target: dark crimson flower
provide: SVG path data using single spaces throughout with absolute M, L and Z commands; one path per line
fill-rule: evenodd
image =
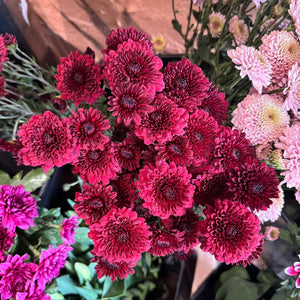
M 279 181 L 276 176 L 276 172 L 273 168 L 269 167 L 263 162 L 262 164 L 255 158 L 248 158 L 244 163 L 230 170 L 229 173 L 230 182 L 228 183 L 229 189 L 233 194 L 233 200 L 238 201 L 249 207 L 252 210 L 266 210 L 273 202 L 270 198 L 279 198 L 279 188 L 278 190 Z
M 113 190 L 112 186 L 105 186 L 101 184 L 97 184 L 93 185 L 82 185 L 82 192 L 76 192 L 75 196 L 75 200 L 76 204 L 74 205 L 74 209 L 80 218 L 81 218 L 85 221 L 88 226 L 99 221 L 102 216 L 109 212 L 109 211 L 116 202 L 117 201 L 116 196 L 117 195 Z
M 94 256 L 91 260 L 91 262 L 93 262 L 97 263 L 95 267 L 96 274 L 98 279 L 102 278 L 104 276 L 109 276 L 113 282 L 114 281 L 120 279 L 122 279 L 127 278 L 129 274 L 134 274 L 134 269 L 135 263 L 131 262 L 120 261 L 116 262 L 110 262 L 107 260 L 101 257 L 94 254 L 96 253 L 92 251 L 90 252 L 96 256 Z
M 7 61 L 8 59 L 7 55 L 8 53 L 7 47 L 6 47 L 4 39 L 2 35 L 0 35 L 0 64 L 1 64 Z
M 5 251 L 9 250 L 14 243 L 15 232 L 13 232 L 4 227 L 0 217 L 0 262 L 4 260 L 5 260 L 6 254 L 5 256 Z
M 120 122 L 122 123 L 116 123 L 114 126 L 112 135 L 111 140 L 114 142 L 122 142 L 126 139 L 129 134 L 133 134 L 133 128 L 132 123 L 128 126 L 125 125 L 124 122 Z M 139 140 L 141 139 L 136 138 Z
M 102 53 L 106 53 L 110 51 L 111 50 L 117 50 L 119 45 L 129 40 L 130 39 L 135 42 L 137 42 L 144 45 L 150 49 L 152 49 L 153 46 L 151 42 L 148 38 L 146 34 L 132 27 L 130 27 L 127 29 L 117 28 L 117 30 L 112 30 L 110 34 L 107 36 L 106 41 L 107 49 L 102 50 Z
M 62 98 L 59 96 L 56 97 L 51 100 L 51 102 L 53 106 L 59 113 L 63 114 L 65 113 L 67 109 L 67 105 L 66 100 Z
M 19 255 L 8 255 L 5 261 L 0 264 L 0 290 L 1 300 L 12 299 L 10 298 L 16 299 L 17 293 L 25 291 L 25 287 L 28 281 L 32 281 L 35 270 L 36 272 L 37 265 L 33 263 L 24 263 L 25 259 L 27 258 L 28 254 L 24 254 L 21 258 Z
M 187 136 L 183 135 L 184 136 L 173 136 L 172 140 L 168 141 L 163 144 L 159 144 L 155 146 L 155 150 L 157 150 L 157 160 L 161 160 L 166 161 L 173 162 L 177 165 L 184 166 L 189 166 L 191 163 L 193 159 L 193 152 L 188 140 Z
M 143 206 L 149 209 L 150 213 L 163 219 L 169 218 L 170 215 L 179 216 L 184 215 L 187 209 L 192 207 L 193 203 L 193 195 L 195 186 L 190 183 L 191 176 L 187 171 L 185 167 L 177 166 L 172 162 L 168 164 L 162 161 L 157 161 L 156 166 L 146 166 L 140 170 L 139 179 L 136 183 L 138 189 L 140 190 L 139 195 L 145 202 Z
M 13 140 L 7 141 L 3 139 L 0 138 L 0 148 L 2 151 L 6 151 L 11 152 L 17 163 L 17 165 L 19 165 L 23 164 L 22 159 L 20 156 L 18 156 L 19 151 L 22 147 L 22 145 L 20 141 L 18 140 Z
M 117 124 L 123 121 L 126 126 L 129 126 L 132 121 L 138 125 L 141 123 L 141 117 L 147 113 L 153 112 L 153 107 L 151 106 L 155 93 L 154 89 L 146 89 L 142 86 L 134 84 L 129 84 L 115 87 L 112 92 L 114 96 L 108 97 L 109 101 L 108 102 L 109 106 L 108 111 L 111 111 L 113 116 L 117 116 Z
M 6 32 L 3 36 L 4 43 L 6 47 L 8 47 L 12 45 L 16 45 L 17 44 L 17 40 L 15 36 L 15 35 L 7 33 Z
M 64 120 L 67 126 L 69 134 L 72 136 L 74 143 L 82 149 L 88 149 L 92 150 L 97 148 L 103 150 L 105 144 L 109 142 L 109 137 L 104 134 L 104 131 L 110 128 L 109 120 L 98 110 L 91 107 L 88 110 L 80 108 L 76 111 L 72 111 L 72 115 L 65 119 Z
M 104 67 L 103 74 L 104 74 L 109 86 L 113 92 L 116 87 L 121 85 L 136 84 L 143 86 L 147 89 L 157 91 L 162 91 L 164 87 L 163 76 L 159 70 L 162 68 L 163 64 L 160 58 L 155 55 L 152 50 L 144 45 L 130 40 L 119 45 L 117 51 L 111 50 L 104 58 Z
M 31 226 L 34 226 L 33 218 L 38 217 L 37 204 L 35 199 L 30 196 L 30 192 L 24 191 L 24 186 L 21 185 L 17 186 L 12 186 L 3 184 L 5 185 L 0 185 L 0 216 L 2 225 L 12 231 L 15 231 L 15 228 L 18 227 L 22 229 L 27 229 Z
M 76 232 L 76 228 L 78 227 L 78 223 L 79 219 L 76 215 L 72 215 L 70 218 L 66 219 L 65 218 L 62 222 L 60 233 L 60 235 L 64 243 L 68 245 L 75 243 L 75 239 L 74 236 Z
M 196 110 L 190 117 L 185 131 L 193 151 L 193 165 L 198 165 L 201 163 L 209 161 L 213 156 L 214 145 L 214 141 L 217 136 L 218 132 L 218 123 L 211 117 L 210 117 L 208 113 L 202 110 Z
M 173 63 L 168 63 L 167 67 L 163 69 L 164 80 L 165 84 L 165 88 L 163 92 L 168 98 L 175 102 L 178 106 L 186 109 L 187 111 L 192 112 L 196 106 L 201 104 L 201 100 L 205 97 L 210 85 L 209 81 L 204 75 L 200 67 L 196 65 L 191 63 L 186 57 L 180 61 Z
M 245 136 L 245 133 L 240 132 L 236 129 L 233 130 L 229 127 L 221 127 L 218 135 L 215 140 L 214 157 L 214 161 L 215 165 L 221 166 L 226 169 L 231 169 L 238 165 L 243 164 L 247 157 L 255 157 L 255 151 L 250 142 Z
M 2 97 L 5 93 L 4 87 L 5 85 L 5 80 L 3 76 L 0 76 L 0 97 Z M 0 66 L 0 70 L 1 72 L 1 68 Z
M 215 119 L 218 123 L 220 125 L 222 125 L 228 118 L 226 114 L 228 107 L 228 103 L 225 99 L 225 94 L 221 92 L 219 92 L 217 88 L 214 86 L 209 89 L 209 90 L 206 94 L 206 96 L 202 99 L 201 104 L 197 107 L 209 113 L 209 115 Z
M 58 74 L 54 76 L 57 80 L 57 89 L 62 93 L 61 97 L 67 100 L 74 100 L 74 104 L 77 106 L 82 103 L 87 101 L 89 104 L 93 104 L 100 96 L 104 95 L 104 92 L 101 87 L 101 80 L 104 78 L 101 74 L 101 67 L 99 64 L 95 64 L 95 60 L 89 55 L 83 55 L 76 51 L 75 53 L 71 52 L 68 57 L 64 57 L 60 59 L 61 63 L 57 66 L 57 70 Z
M 114 148 L 111 142 L 109 142 L 104 145 L 104 149 L 100 148 L 96 148 L 92 150 L 84 149 L 80 149 L 80 154 L 76 161 L 72 164 L 74 165 L 73 172 L 78 173 L 82 180 L 91 184 L 95 184 L 99 182 L 104 184 L 108 184 L 110 179 L 116 178 L 116 172 L 120 171 L 119 165 L 115 157 Z
M 41 166 L 45 172 L 55 166 L 60 167 L 72 161 L 78 154 L 71 144 L 71 138 L 67 131 L 67 130 L 60 118 L 49 111 L 45 111 L 43 115 L 35 115 L 30 118 L 27 124 L 23 124 L 18 131 L 19 139 L 23 146 L 17 154 L 22 158 L 24 165 L 35 166 Z
M 188 114 L 185 109 L 180 108 L 170 100 L 165 97 L 161 94 L 158 94 L 153 103 L 154 111 L 142 117 L 141 125 L 135 127 L 135 133 L 139 138 L 143 139 L 145 144 L 149 145 L 155 142 L 162 143 L 166 141 L 171 140 L 174 135 L 179 135 L 179 136 L 184 134 L 184 128 L 186 127 L 188 119 Z
M 150 244 L 149 239 L 150 234 L 149 227 L 145 222 L 145 219 L 137 216 L 137 213 L 124 207 L 121 209 L 112 209 L 96 223 L 91 225 L 90 228 L 89 236 L 94 242 L 94 255 L 100 256 L 110 262 L 136 262 L 141 258 L 141 254 L 149 249 Z
M 199 229 L 200 241 L 202 241 L 200 248 L 205 251 L 209 252 L 214 255 L 219 262 L 224 262 L 227 264 L 233 264 L 248 259 L 259 245 L 261 241 L 262 234 L 259 233 L 260 229 L 260 221 L 256 215 L 248 210 L 249 209 L 239 202 L 227 200 L 215 200 L 214 207 L 208 206 L 204 211 L 206 218 L 205 220 L 199 222 Z

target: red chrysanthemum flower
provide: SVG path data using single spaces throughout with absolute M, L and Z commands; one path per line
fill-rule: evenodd
M 134 269 L 135 263 L 131 262 L 120 261 L 116 262 L 110 262 L 107 260 L 101 257 L 94 254 L 96 253 L 92 251 L 90 252 L 96 256 L 94 256 L 91 260 L 91 262 L 95 262 L 96 264 L 95 269 L 97 276 L 98 280 L 99 279 L 105 276 L 109 276 L 113 282 L 114 281 L 120 279 L 122 279 L 127 278 L 129 274 L 134 274 Z
M 90 150 L 97 149 L 104 149 L 104 144 L 109 143 L 109 137 L 104 134 L 104 131 L 110 128 L 109 120 L 98 110 L 91 107 L 87 110 L 80 108 L 76 111 L 72 111 L 72 115 L 65 119 L 69 132 L 73 139 L 73 142 L 81 148 Z
M 159 70 L 162 68 L 163 64 L 160 58 L 154 55 L 152 50 L 138 42 L 130 40 L 119 45 L 117 51 L 111 50 L 104 58 L 104 68 L 103 72 L 111 90 L 113 91 L 116 87 L 121 85 L 136 84 L 143 86 L 147 89 L 153 90 L 158 92 L 163 90 L 164 87 L 163 76 Z
M 148 237 L 152 234 L 149 230 L 149 226 L 145 223 L 145 219 L 137 216 L 137 213 L 124 207 L 121 209 L 112 209 L 96 223 L 90 226 L 91 231 L 89 233 L 89 237 L 95 242 L 94 251 L 95 255 L 100 256 L 110 262 L 118 262 L 122 261 L 129 262 L 136 262 L 141 258 L 141 254 L 149 249 L 150 242 Z
M 243 164 L 247 157 L 255 158 L 255 151 L 253 146 L 252 148 L 250 141 L 246 139 L 245 134 L 236 129 L 233 130 L 229 127 L 220 127 L 220 130 L 218 136 L 215 140 L 214 151 L 214 162 L 216 166 L 220 166 L 226 169 L 229 168 L 233 168 L 238 165 Z
M 67 105 L 66 100 L 62 98 L 59 96 L 56 97 L 52 99 L 51 98 L 51 102 L 53 106 L 59 113 L 63 114 L 65 113 L 67 109 Z
M 7 33 L 6 32 L 3 36 L 3 40 L 6 47 L 8 47 L 12 45 L 16 45 L 17 44 L 17 40 L 15 36 L 15 35 Z
M 221 92 L 219 92 L 217 88 L 214 86 L 209 89 L 209 90 L 206 94 L 206 96 L 202 99 L 201 104 L 197 107 L 209 113 L 209 115 L 215 119 L 218 123 L 220 125 L 222 125 L 228 118 L 226 114 L 228 107 L 228 103 L 225 99 L 225 94 Z
M 193 165 L 198 165 L 201 163 L 209 161 L 213 157 L 214 141 L 217 136 L 218 130 L 218 123 L 211 117 L 210 117 L 208 113 L 202 110 L 196 110 L 190 117 L 185 131 L 193 151 Z
M 109 101 L 108 102 L 109 106 L 108 111 L 111 111 L 113 116 L 117 116 L 117 122 L 119 123 L 123 121 L 126 126 L 129 126 L 132 121 L 138 125 L 141 123 L 141 117 L 147 113 L 153 112 L 153 107 L 151 106 L 155 93 L 154 89 L 146 89 L 142 86 L 133 84 L 129 84 L 115 87 L 112 92 L 114 96 L 108 97 Z
M 144 207 L 149 209 L 150 213 L 163 219 L 169 218 L 170 215 L 179 216 L 184 215 L 187 209 L 192 207 L 193 203 L 193 195 L 195 186 L 190 183 L 191 176 L 185 167 L 177 166 L 172 162 L 168 164 L 162 161 L 158 161 L 155 166 L 146 166 L 139 172 L 139 181 L 136 182 L 137 187 L 140 191 L 139 195 L 141 199 L 145 200 Z
M 17 186 L 4 185 L 0 185 L 0 216 L 2 225 L 12 231 L 15 231 L 15 228 L 18 227 L 25 230 L 29 228 L 29 226 L 34 226 L 33 218 L 38 217 L 37 204 L 35 199 L 30 196 L 30 192 L 24 191 L 24 186 L 21 185 Z
M 75 239 L 74 236 L 76 232 L 76 228 L 78 227 L 78 223 L 79 219 L 78 216 L 74 215 L 73 214 L 70 218 L 66 219 L 65 218 L 62 222 L 60 233 L 60 235 L 64 243 L 68 245 L 75 243 Z
M 191 63 L 186 57 L 180 61 L 173 63 L 168 63 L 167 67 L 162 71 L 164 76 L 165 88 L 163 92 L 168 98 L 175 102 L 178 106 L 186 109 L 187 111 L 192 112 L 195 107 L 201 104 L 201 100 L 205 97 L 210 85 L 209 81 L 204 75 L 200 67 L 196 65 Z
M 99 64 L 95 64 L 95 60 L 89 55 L 83 55 L 76 51 L 75 53 L 71 52 L 69 56 L 61 58 L 60 61 L 61 63 L 57 66 L 57 70 L 58 74 L 54 76 L 57 80 L 57 89 L 62 93 L 61 97 L 68 100 L 74 100 L 74 104 L 77 106 L 82 103 L 87 101 L 89 104 L 93 104 L 97 98 L 104 95 L 104 92 L 101 87 L 101 80 L 104 78 L 101 74 L 101 67 Z
M 279 181 L 276 177 L 276 172 L 273 168 L 269 167 L 263 162 L 262 164 L 256 159 L 248 158 L 244 163 L 230 170 L 229 173 L 230 182 L 228 183 L 229 189 L 233 194 L 233 200 L 238 201 L 249 207 L 252 210 L 265 210 L 272 204 L 272 200 L 270 198 L 279 198 L 279 188 L 278 190 Z
M 111 137 L 111 141 L 116 142 L 123 142 L 129 135 L 133 135 L 134 134 L 133 131 L 134 128 L 132 123 L 128 126 L 125 125 L 124 122 L 120 122 L 122 123 L 115 123 L 113 129 L 112 135 Z M 138 137 L 137 139 L 139 140 Z
M 14 243 L 15 232 L 13 232 L 4 227 L 0 217 L 0 262 L 4 260 L 6 256 L 5 253 L 5 251 L 9 250 Z
M 94 185 L 82 185 L 82 192 L 76 192 L 75 196 L 75 200 L 76 204 L 74 205 L 74 209 L 80 218 L 81 218 L 85 221 L 88 226 L 99 221 L 101 217 L 108 213 L 117 200 L 116 198 L 116 194 L 113 190 L 113 186 L 106 186 L 99 184 Z
M 129 40 L 130 39 L 134 41 L 144 45 L 150 49 L 152 49 L 153 46 L 151 42 L 148 38 L 146 34 L 140 31 L 133 27 L 129 27 L 128 29 L 117 28 L 117 30 L 112 30 L 110 34 L 107 37 L 105 42 L 107 46 L 107 49 L 102 50 L 102 53 L 106 53 L 110 51 L 111 50 L 117 50 L 119 45 Z
M 72 145 L 70 136 L 67 131 L 66 127 L 60 119 L 60 118 L 49 111 L 45 111 L 43 115 L 35 115 L 30 118 L 27 124 L 23 124 L 18 131 L 19 139 L 23 146 L 17 154 L 22 158 L 24 165 L 35 166 L 41 166 L 45 172 L 55 166 L 60 167 L 73 161 L 73 160 L 78 154 Z
M 260 229 L 260 222 L 257 216 L 242 204 L 234 201 L 226 200 L 216 200 L 213 208 L 209 206 L 203 211 L 207 219 L 199 222 L 199 231 L 200 239 L 202 242 L 200 246 L 202 250 L 209 252 L 214 255 L 219 262 L 225 262 L 226 264 L 230 264 L 236 263 L 242 260 L 246 260 L 258 246 L 260 244 L 262 234 L 259 233 Z
M 157 155 L 156 159 L 170 162 L 174 162 L 177 165 L 184 166 L 188 166 L 192 163 L 193 157 L 193 152 L 188 140 L 187 136 L 183 135 L 185 136 L 173 136 L 172 140 L 168 141 L 163 144 L 159 144 L 155 146 L 155 150 L 158 152 Z
M 7 61 L 8 59 L 7 55 L 8 53 L 7 46 L 6 48 L 5 41 L 2 35 L 0 35 L 0 64 L 1 64 Z
M 110 179 L 116 178 L 116 172 L 120 171 L 119 165 L 115 157 L 113 144 L 109 142 L 104 145 L 104 149 L 100 148 L 100 147 L 92 150 L 84 149 L 80 149 L 80 154 L 76 161 L 72 164 L 74 165 L 73 172 L 78 173 L 82 180 L 91 184 L 95 184 L 99 182 L 104 184 L 108 184 Z
M 0 75 L 0 97 L 1 97 L 3 96 L 5 92 L 4 88 L 5 84 L 5 80 L 3 76 Z M 0 70 L 1 72 L 1 68 L 0 66 Z
M 141 125 L 135 127 L 135 133 L 139 138 L 143 139 L 145 144 L 149 145 L 155 142 L 162 143 L 166 141 L 171 140 L 174 135 L 179 135 L 179 136 L 184 134 L 184 128 L 186 127 L 188 118 L 188 114 L 185 109 L 180 108 L 170 100 L 162 95 L 163 94 L 158 94 L 153 103 L 154 111 L 142 117 Z

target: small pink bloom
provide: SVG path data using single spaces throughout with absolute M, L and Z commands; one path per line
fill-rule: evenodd
M 75 241 L 74 234 L 75 236 L 75 230 L 78 226 L 79 217 L 75 215 L 72 215 L 69 219 L 65 219 L 62 221 L 62 225 L 60 233 L 60 235 L 64 243 L 68 245 L 73 244 Z
M 265 238 L 270 241 L 274 241 L 274 240 L 278 239 L 280 232 L 278 228 L 273 226 L 267 226 L 265 230 Z

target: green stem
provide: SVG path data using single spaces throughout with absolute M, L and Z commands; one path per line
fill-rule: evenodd
M 189 12 L 187 20 L 188 21 L 187 23 L 187 27 L 186 32 L 184 36 L 185 50 L 185 57 L 188 57 L 188 53 L 189 49 L 192 45 L 190 45 L 190 43 L 188 39 L 188 35 L 190 31 L 191 27 L 190 26 L 191 16 L 193 3 L 191 0 L 190 3 Z
M 34 254 L 35 258 L 40 258 L 41 254 L 34 246 L 30 244 L 28 240 L 23 236 L 18 234 L 18 239 L 19 237 L 21 241 L 28 247 L 30 251 Z

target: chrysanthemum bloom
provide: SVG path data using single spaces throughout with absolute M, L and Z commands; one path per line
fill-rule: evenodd
M 203 162 L 207 162 L 212 158 L 213 154 L 214 145 L 214 141 L 217 136 L 218 132 L 218 124 L 216 120 L 212 117 L 210 117 L 208 113 L 203 110 L 197 110 L 190 116 L 187 127 L 185 129 L 186 134 L 188 138 L 189 144 L 191 145 L 193 152 L 193 165 L 197 165 Z
M 188 166 L 192 163 L 193 157 L 193 153 L 192 148 L 189 143 L 188 140 L 187 136 L 183 135 L 184 136 L 176 136 L 176 135 L 172 138 L 173 139 L 162 144 L 159 144 L 155 146 L 155 150 L 157 150 L 157 155 L 156 159 L 170 162 L 174 162 L 177 166 Z
M 122 44 L 123 42 L 127 42 L 129 39 L 135 42 L 137 42 L 144 45 L 150 49 L 152 49 L 152 44 L 145 33 L 142 32 L 133 27 L 129 27 L 128 29 L 119 28 L 115 31 L 116 30 L 112 30 L 110 34 L 107 37 L 105 42 L 107 46 L 107 49 L 102 50 L 102 53 L 107 53 L 111 50 L 115 50 L 115 52 L 118 48 L 118 45 Z
M 300 108 L 300 67 L 297 63 L 292 66 L 291 70 L 288 71 L 288 79 L 287 86 L 284 92 L 287 96 L 284 102 L 283 106 L 287 111 L 292 110 L 292 111 L 296 117 Z M 300 3 L 299 6 L 300 8 Z M 300 15 L 300 10 L 299 13 Z
M 199 229 L 200 241 L 202 240 L 200 247 L 201 249 L 214 255 L 219 262 L 224 262 L 227 264 L 232 264 L 242 260 L 246 260 L 259 245 L 262 234 L 259 233 L 260 229 L 260 220 L 244 206 L 240 203 L 227 200 L 216 200 L 213 208 L 209 206 L 203 211 L 207 219 L 199 222 Z
M 122 123 L 115 123 L 113 128 L 113 132 L 111 137 L 111 141 L 116 142 L 121 142 L 125 140 L 130 134 L 133 134 L 133 129 L 134 127 L 132 123 L 128 126 L 125 125 L 124 122 L 120 122 Z M 139 140 L 141 139 L 136 138 Z
M 298 37 L 300 36 L 300 4 L 299 0 L 291 0 L 290 3 L 290 7 L 288 11 L 293 20 L 295 28 L 295 31 Z
M 162 68 L 163 64 L 160 58 L 154 55 L 153 51 L 146 46 L 137 42 L 135 42 L 130 39 L 119 46 L 117 51 L 111 50 L 104 58 L 104 68 L 103 72 L 108 83 L 112 91 L 119 85 L 137 84 L 151 90 L 152 89 L 157 92 L 162 91 L 164 87 L 163 76 L 159 70 Z
M 68 133 L 66 127 L 60 119 L 60 118 L 48 110 L 41 115 L 35 115 L 30 118 L 27 124 L 23 124 L 18 131 L 19 140 L 22 144 L 22 147 L 18 154 L 23 160 L 24 165 L 34 166 L 41 166 L 46 173 L 55 166 L 60 167 L 73 161 L 73 160 L 77 155 L 76 149 L 73 149 L 71 141 L 71 137 Z
M 30 196 L 30 192 L 24 191 L 24 186 L 20 185 L 16 186 L 0 185 L 0 218 L 2 218 L 2 225 L 12 231 L 15 231 L 15 228 L 18 227 L 25 230 L 29 228 L 29 226 L 34 226 L 33 218 L 38 217 L 37 204 L 35 199 Z
M 76 204 L 74 205 L 74 209 L 80 218 L 84 220 L 87 225 L 90 225 L 99 221 L 101 217 L 105 215 L 112 207 L 116 202 L 116 193 L 112 191 L 112 186 L 105 186 L 101 184 L 97 184 L 95 185 L 83 185 L 81 192 L 76 192 L 75 196 L 75 200 Z
M 218 122 L 219 125 L 222 125 L 228 118 L 226 114 L 228 107 L 228 103 L 225 99 L 225 94 L 221 92 L 219 92 L 217 88 L 213 85 L 206 94 L 205 98 L 201 100 L 201 105 L 198 105 L 198 109 L 199 108 L 205 111 Z
M 206 93 L 209 89 L 210 83 L 203 73 L 201 68 L 196 65 L 192 63 L 186 58 L 185 58 L 180 61 L 173 63 L 169 63 L 162 71 L 164 76 L 165 88 L 163 91 L 167 98 L 171 99 L 174 102 L 180 107 L 184 108 L 191 113 L 196 107 L 196 106 L 201 104 L 201 100 L 206 97 Z
M 62 98 L 59 96 L 56 97 L 51 100 L 51 102 L 53 106 L 59 113 L 63 114 L 65 113 L 67 109 L 67 105 L 66 100 Z
M 119 262 L 109 262 L 108 260 L 101 258 L 103 257 L 97 256 L 92 250 L 91 253 L 95 255 L 91 260 L 91 262 L 93 262 L 97 263 L 95 267 L 96 275 L 97 273 L 97 278 L 99 279 L 105 276 L 109 276 L 113 282 L 114 281 L 120 279 L 122 279 L 127 278 L 129 274 L 134 274 L 134 269 L 135 263 L 131 262 L 117 261 Z
M 263 94 L 265 95 L 253 94 L 247 95 L 244 100 L 238 104 L 237 108 L 232 113 L 233 117 L 232 120 L 233 126 L 246 134 L 246 138 L 249 139 L 252 145 L 262 144 L 275 141 L 282 135 L 283 131 L 289 124 L 290 118 L 287 112 L 284 108 L 282 102 L 271 95 Z
M 109 106 L 108 111 L 111 111 L 113 116 L 117 116 L 117 123 L 124 122 L 125 126 L 129 126 L 132 121 L 138 125 L 141 123 L 141 117 L 147 113 L 153 112 L 153 107 L 151 106 L 155 93 L 154 89 L 146 89 L 142 86 L 133 84 L 127 84 L 129 85 L 116 86 L 112 91 L 114 96 L 108 97 L 109 101 L 108 102 Z
M 291 68 L 294 63 L 300 63 L 300 44 L 292 32 L 281 30 L 283 31 L 273 31 L 268 35 L 264 35 L 262 38 L 262 44 L 259 48 L 260 52 L 267 58 L 272 68 L 272 83 L 267 89 L 267 91 L 285 87 L 287 82 L 288 72 Z
M 92 150 L 84 149 L 80 150 L 80 154 L 76 161 L 72 164 L 74 165 L 73 172 L 78 173 L 82 180 L 91 184 L 95 184 L 101 182 L 104 184 L 108 184 L 110 179 L 116 178 L 116 173 L 120 171 L 120 167 L 117 161 L 114 152 L 114 148 L 111 142 L 104 144 L 104 150 L 102 147 L 96 148 Z
M 154 37 L 151 41 L 153 45 L 153 48 L 154 52 L 159 53 L 159 52 L 163 52 L 165 48 L 166 44 L 166 40 L 162 37 L 161 36 L 158 36 Z
M 279 228 L 272 226 L 267 226 L 265 229 L 265 238 L 270 241 L 273 241 L 278 239 L 280 233 Z
M 89 55 L 83 55 L 76 51 L 75 53 L 71 52 L 68 57 L 64 57 L 60 59 L 60 63 L 57 67 L 57 71 L 58 73 L 55 77 L 57 81 L 57 89 L 62 93 L 61 97 L 68 100 L 74 100 L 74 103 L 77 107 L 80 103 L 87 102 L 92 105 L 97 99 L 99 97 L 104 95 L 104 92 L 101 87 L 101 81 L 103 77 L 101 73 L 101 67 L 99 64 L 95 64 L 95 60 Z
M 89 232 L 89 236 L 94 242 L 94 255 L 100 256 L 110 262 L 118 262 L 122 261 L 129 262 L 136 262 L 141 258 L 141 254 L 149 249 L 150 244 L 149 237 L 151 233 L 149 230 L 149 226 L 145 223 L 145 219 L 137 216 L 137 213 L 124 207 L 121 209 L 112 209 L 96 223 L 90 226 L 91 231 Z
M 268 0 L 252 0 L 252 2 L 257 6 L 255 7 L 259 8 L 261 4 L 266 2 Z
M 4 260 L 6 256 L 5 255 L 5 251 L 9 250 L 14 243 L 15 232 L 13 232 L 4 227 L 0 217 L 0 262 Z
M 11 45 L 15 45 L 17 44 L 17 40 L 15 36 L 15 35 L 7 33 L 6 32 L 3 36 L 4 43 L 6 47 L 13 46 Z
M 87 110 L 80 108 L 76 111 L 72 111 L 72 115 L 65 119 L 64 119 L 66 126 L 67 124 L 69 134 L 72 136 L 74 144 L 80 148 L 92 150 L 97 148 L 103 150 L 105 144 L 109 142 L 109 137 L 103 133 L 110 128 L 109 120 L 98 110 L 91 107 Z
M 16 293 L 16 299 L 21 300 L 51 300 L 50 296 L 46 294 L 45 293 L 44 289 L 41 289 L 37 283 L 37 281 L 27 281 L 27 282 L 23 291 L 19 292 Z
M 0 76 L 0 97 L 1 97 L 3 96 L 5 92 L 4 88 L 5 84 L 5 80 L 3 76 Z M 1 72 L 1 68 L 0 66 L 0 70 Z
M 229 32 L 232 33 L 237 45 L 238 46 L 239 46 L 246 43 L 247 40 L 249 35 L 248 28 L 244 21 L 245 20 L 239 19 L 237 15 L 236 15 L 232 17 L 229 22 Z
M 4 39 L 2 35 L 0 35 L 0 64 L 1 64 L 7 61 L 8 60 L 7 53 L 8 55 L 7 47 L 6 47 Z
M 266 161 L 271 153 L 272 152 L 271 145 L 270 143 L 263 143 L 265 144 L 257 145 L 255 149 L 256 156 L 259 160 L 263 160 Z
M 68 257 L 68 253 L 74 249 L 68 245 L 62 244 L 59 245 L 54 249 L 50 243 L 48 250 L 43 250 L 41 254 L 39 264 L 33 278 L 35 280 L 37 280 L 38 284 L 41 289 L 45 289 L 46 284 L 52 281 L 52 279 L 58 277 L 61 268 L 65 267 L 66 260 Z
M 75 243 L 75 238 L 74 238 L 76 231 L 77 226 L 78 228 L 78 223 L 79 219 L 78 216 L 74 215 L 73 214 L 70 218 L 66 219 L 65 218 L 62 222 L 60 233 L 60 235 L 64 243 L 68 245 Z
M 249 47 L 242 45 L 234 49 L 228 50 L 227 53 L 232 60 L 235 65 L 236 69 L 240 70 L 240 75 L 243 79 L 247 75 L 252 82 L 255 89 L 261 94 L 263 87 L 267 87 L 271 82 L 272 74 L 272 67 L 271 63 L 268 58 L 269 58 L 265 53 L 265 55 L 261 52 L 252 47 Z
M 143 139 L 145 144 L 149 145 L 155 142 L 162 143 L 166 141 L 171 140 L 174 135 L 184 135 L 184 128 L 186 127 L 188 119 L 188 114 L 185 109 L 179 107 L 172 101 L 161 94 L 158 94 L 155 99 L 153 103 L 154 111 L 142 117 L 141 125 L 136 127 L 134 133 L 141 139 Z
M 298 278 L 297 278 L 295 283 L 296 287 L 296 288 L 300 288 L 300 262 L 295 262 L 293 266 L 291 266 L 287 267 L 284 271 L 287 275 L 294 276 L 298 276 Z M 298 256 L 300 260 L 300 255 L 298 255 Z
M 224 26 L 226 19 L 226 18 L 222 13 L 218 12 L 214 12 L 209 15 L 209 20 L 208 25 L 209 31 L 213 38 L 219 37 L 220 36 Z
M 0 264 L 0 290 L 1 300 L 5 300 L 13 298 L 14 299 L 18 299 L 16 297 L 17 293 L 25 291 L 25 287 L 27 282 L 32 280 L 34 272 L 36 271 L 37 265 L 33 263 L 24 263 L 24 262 L 29 254 L 25 254 L 21 257 L 18 255 L 8 255 L 5 261 Z
M 235 129 L 234 130 L 229 127 L 221 127 L 221 128 L 217 137 L 215 140 L 214 157 L 214 164 L 217 166 L 222 166 L 224 169 L 231 168 L 238 165 L 243 164 L 247 157 L 255 157 L 255 150 L 251 145 L 249 140 L 245 138 L 245 133 L 240 132 L 239 130 Z
M 138 190 L 140 190 L 139 195 L 145 202 L 143 206 L 149 209 L 150 213 L 163 219 L 169 218 L 170 215 L 181 216 L 185 214 L 186 210 L 192 207 L 193 203 L 193 195 L 195 186 L 190 183 L 191 176 L 185 167 L 177 166 L 172 162 L 168 164 L 162 161 L 157 161 L 156 166 L 146 166 L 140 170 L 139 177 L 139 181 L 136 182 Z
M 256 158 L 253 159 L 249 157 L 245 160 L 244 164 L 237 166 L 229 171 L 229 176 L 230 182 L 228 183 L 230 192 L 233 192 L 233 200 L 238 201 L 249 207 L 252 210 L 266 210 L 272 203 L 271 198 L 278 198 L 279 194 L 279 188 L 278 190 L 279 181 L 276 176 L 277 176 L 275 170 L 264 163 L 260 163 Z

